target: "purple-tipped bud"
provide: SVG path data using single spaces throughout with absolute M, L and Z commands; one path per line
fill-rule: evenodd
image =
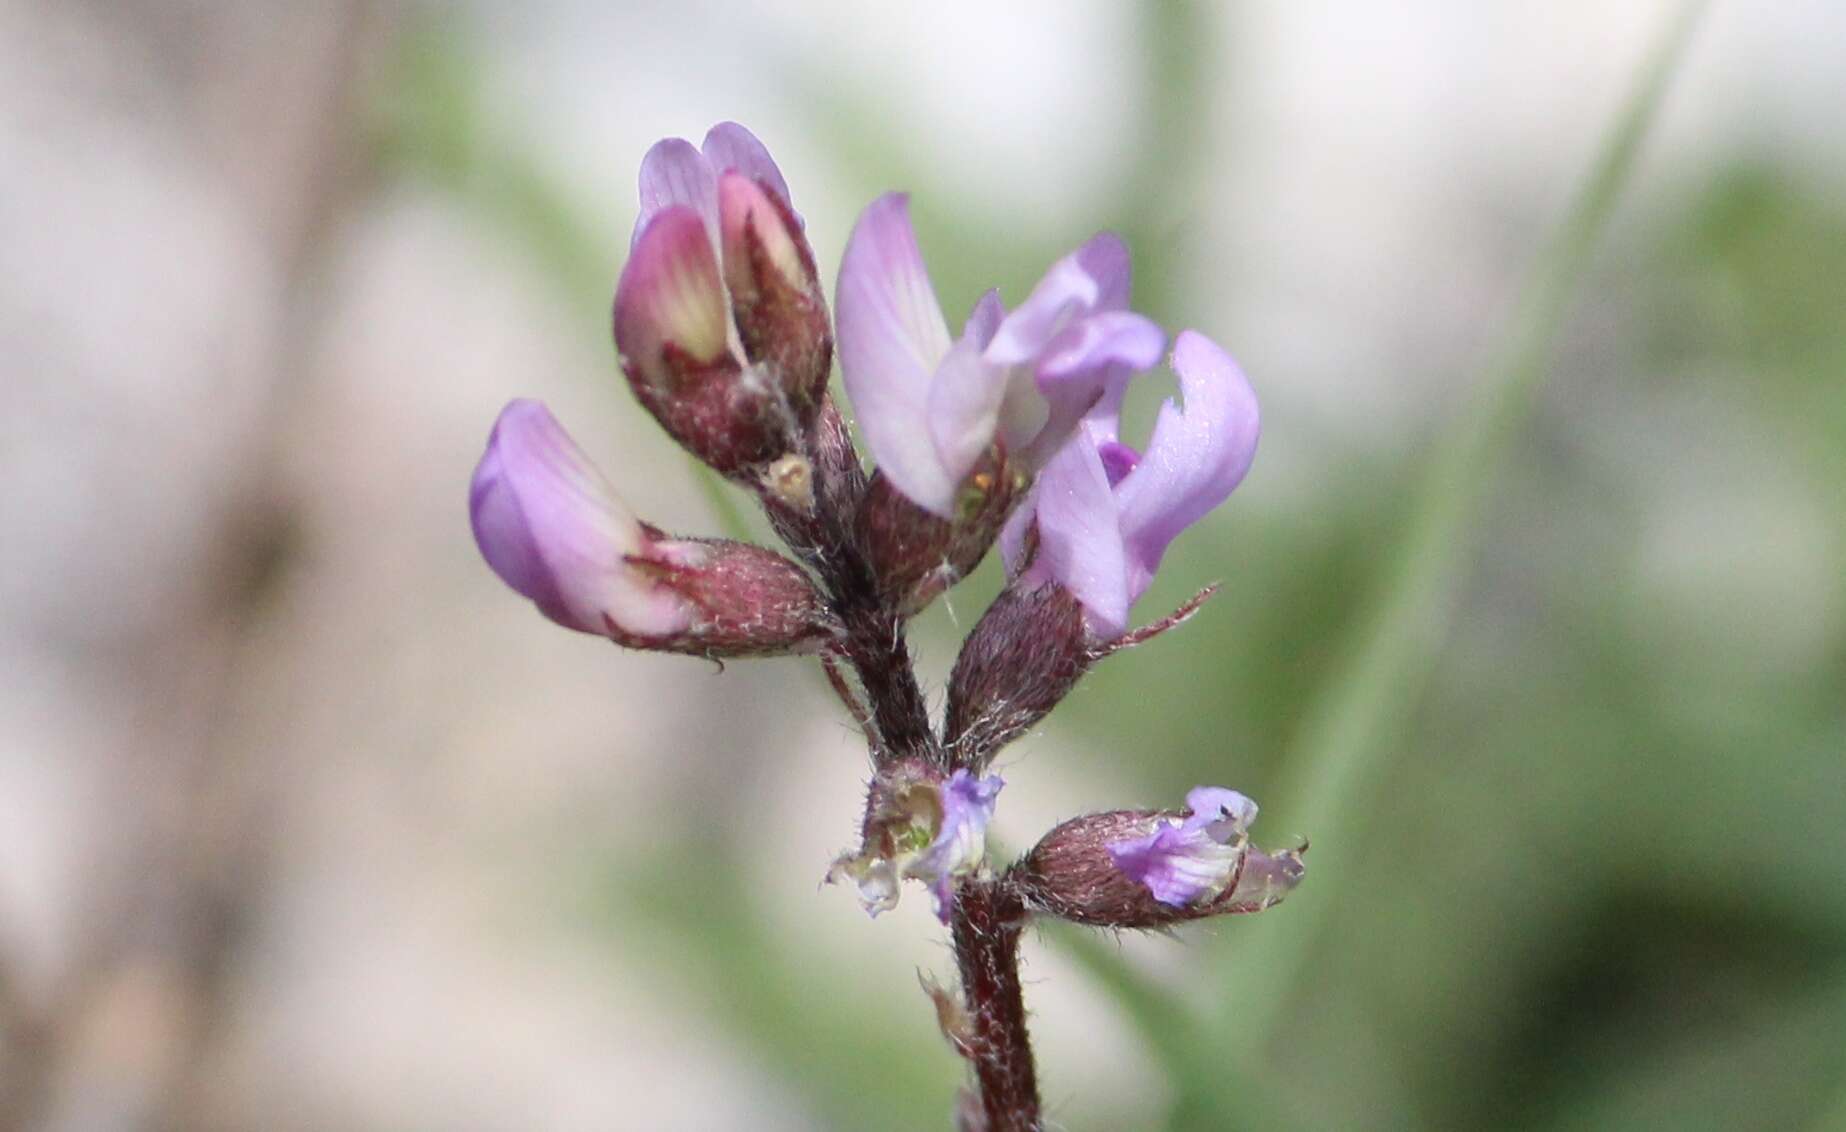
M 728 173 L 719 181 L 719 213 L 722 238 L 724 278 L 730 292 L 733 312 L 744 352 L 782 390 L 800 421 L 811 421 L 826 388 L 831 367 L 832 341 L 828 312 L 810 248 L 786 202 L 740 174 Z
M 745 366 L 734 347 L 727 299 L 712 245 L 701 217 L 688 206 L 671 206 L 657 212 L 637 240 L 633 254 L 619 284 L 614 309 L 614 326 L 623 368 L 637 398 L 678 442 L 724 475 L 743 475 L 791 451 L 794 422 L 761 375 Z
M 967 637 L 949 679 L 944 739 L 957 765 L 983 767 L 1001 748 L 1033 727 L 1067 695 L 1097 657 L 1090 645 L 1081 604 L 1063 588 L 1050 586 L 1033 589 L 1010 588 L 1002 592 Z
M 918 880 L 930 887 L 937 916 L 946 922 L 953 905 L 955 880 L 979 871 L 985 859 L 985 831 L 1003 782 L 997 777 L 979 777 L 966 770 L 957 770 L 945 779 L 938 772 L 915 761 L 884 767 L 870 789 L 860 852 L 839 857 L 828 872 L 828 881 L 853 880 L 868 914 L 875 916 L 897 905 L 901 880 Z
M 813 650 L 837 632 L 834 620 L 805 574 L 795 564 L 766 549 L 726 540 L 675 540 L 636 518 L 541 402 L 521 399 L 508 405 L 496 423 L 471 485 L 471 514 L 476 540 L 486 561 L 509 586 L 534 602 L 549 619 L 572 629 L 607 636 L 624 646 L 716 657 L 764 655 Z
M 1258 807 L 1242 794 L 1220 788 L 1200 787 L 1188 793 L 1188 811 L 1112 811 L 1079 817 L 1054 828 L 1009 874 L 1031 906 L 1043 912 L 1086 925 L 1114 928 L 1153 928 L 1210 916 L 1261 911 L 1281 901 L 1303 878 L 1302 848 L 1270 854 L 1250 845 L 1247 832 Z
M 789 464 L 775 471 L 770 465 L 801 452 L 804 432 L 817 414 L 831 364 L 831 334 L 813 257 L 779 171 L 754 135 L 733 123 L 713 127 L 701 150 L 680 139 L 666 139 L 648 151 L 641 172 L 642 210 L 615 300 L 614 329 L 622 365 L 638 398 L 683 446 L 724 474 L 741 479 L 788 479 Z

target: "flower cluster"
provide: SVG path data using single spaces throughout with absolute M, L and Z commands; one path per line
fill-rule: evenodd
M 755 496 L 793 556 L 733 540 L 673 537 L 632 514 L 542 404 L 515 400 L 495 424 L 470 493 L 474 535 L 489 566 L 553 622 L 628 646 L 714 658 L 814 653 L 869 741 L 874 768 L 857 851 L 841 855 L 829 876 L 852 881 L 873 915 L 895 905 L 903 880 L 923 882 L 960 944 L 978 945 L 1037 913 L 1110 928 L 1143 928 L 1274 905 L 1302 878 L 1299 850 L 1268 855 L 1248 842 L 1256 805 L 1231 790 L 1196 788 L 1183 811 L 1121 810 L 1089 814 L 1058 826 L 1008 870 L 988 866 L 985 833 L 1002 781 L 987 771 L 997 753 L 1049 713 L 1096 661 L 1178 625 L 1212 592 L 1137 630 L 1130 617 L 1175 537 L 1229 497 L 1251 466 L 1260 426 L 1255 395 L 1236 363 L 1208 337 L 1187 329 L 1174 338 L 1131 306 L 1129 251 L 1106 232 L 1057 261 L 1015 309 L 987 292 L 954 334 L 940 309 L 902 193 L 878 197 L 860 215 L 843 252 L 831 318 L 812 251 L 783 175 L 760 142 L 739 125 L 713 127 L 700 146 L 672 138 L 653 146 L 641 165 L 639 218 L 614 300 L 613 327 L 622 369 L 636 398 L 686 451 Z M 999 543 L 1008 584 L 971 630 L 951 673 L 942 723 L 933 723 L 904 644 L 904 622 L 969 571 Z M 1166 355 L 1178 384 L 1142 448 L 1123 440 L 1120 414 L 1127 389 Z M 836 343 L 845 387 L 873 465 L 868 473 L 828 387 Z M 955 919 L 962 896 L 979 904 L 975 929 Z

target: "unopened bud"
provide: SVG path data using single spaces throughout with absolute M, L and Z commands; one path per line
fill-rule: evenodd
M 1031 588 L 1011 587 L 1001 593 L 966 638 L 951 674 L 948 688 L 944 738 L 958 765 L 982 767 L 1004 746 L 1032 728 L 1069 693 L 1094 660 L 1081 603 L 1060 585 Z
M 794 413 L 804 425 L 812 419 L 826 388 L 831 368 L 832 340 L 827 307 L 809 244 L 786 201 L 761 184 L 736 173 L 726 173 L 719 182 L 719 210 L 724 276 L 730 291 L 734 316 L 746 358 L 763 369 L 787 398 Z
M 1064 919 L 1096 927 L 1148 929 L 1210 916 L 1261 911 L 1281 901 L 1303 878 L 1302 849 L 1269 854 L 1249 844 L 1247 829 L 1256 816 L 1256 805 L 1234 791 L 1201 787 L 1188 794 L 1189 811 L 1112 811 L 1082 816 L 1054 828 L 1008 875 L 1032 908 Z
M 796 564 L 769 550 L 729 540 L 675 540 L 636 518 L 542 404 L 516 400 L 501 413 L 475 475 L 471 495 L 472 524 L 480 551 L 497 574 L 555 622 L 580 631 L 604 635 L 628 647 L 722 658 L 816 650 L 838 631 L 834 617 L 806 575 Z
M 855 519 L 856 534 L 874 568 L 880 595 L 908 617 L 918 612 L 977 566 L 997 538 L 1023 485 L 1002 460 L 990 455 L 967 479 L 953 520 L 943 519 L 913 502 L 882 473 L 875 473 Z
M 701 216 L 689 206 L 677 205 L 657 210 L 639 236 L 618 286 L 614 309 L 614 329 L 624 371 L 637 398 L 681 445 L 725 475 L 741 476 L 796 449 L 799 425 L 785 395 L 767 371 L 742 357 L 710 235 Z

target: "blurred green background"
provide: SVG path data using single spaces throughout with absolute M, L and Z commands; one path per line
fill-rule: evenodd
M 1408 6 L 1390 12 L 1190 3 L 757 10 L 555 4 L 27 6 L 11 14 L 4 142 L 9 418 L 0 428 L 7 584 L 0 776 L 0 1125 L 24 1128 L 943 1129 L 962 1074 L 913 979 L 953 966 L 922 899 L 873 924 L 819 877 L 852 836 L 863 754 L 806 661 L 710 666 L 621 653 L 549 628 L 476 561 L 461 506 L 468 471 L 501 401 L 543 395 L 647 518 L 690 534 L 763 528 L 649 427 L 615 374 L 606 326 L 645 145 L 736 117 L 780 159 L 828 277 L 857 208 L 884 188 L 910 188 L 924 251 L 952 322 L 990 284 L 1016 303 L 1048 262 L 1101 226 L 1121 230 L 1136 254 L 1136 306 L 1170 327 L 1199 326 L 1239 356 L 1265 405 L 1263 451 L 1233 501 L 1178 542 L 1138 614 L 1149 620 L 1213 579 L 1224 589 L 1186 628 L 1100 666 L 1039 734 L 1008 751 L 996 834 L 1015 848 L 1084 809 L 1173 805 L 1198 782 L 1235 786 L 1263 804 L 1259 841 L 1313 840 L 1304 887 L 1267 915 L 1118 940 L 1046 926 L 1027 940 L 1027 988 L 1054 1127 L 1105 1130 L 1324 1128 L 1846 1128 L 1846 74 L 1846 22 L 1830 5 Z M 933 689 L 999 579 L 994 562 L 919 620 L 915 634 Z M 1131 405 L 1131 431 L 1171 389 L 1156 377 Z

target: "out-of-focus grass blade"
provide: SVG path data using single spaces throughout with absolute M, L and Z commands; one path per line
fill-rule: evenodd
M 1314 839 L 1305 885 L 1281 908 L 1264 916 L 1246 932 L 1225 984 L 1216 1034 L 1248 1055 L 1273 1039 L 1280 1015 L 1303 981 L 1316 942 L 1345 893 L 1345 881 L 1363 849 L 1366 793 L 1386 770 L 1446 634 L 1454 596 L 1471 548 L 1468 532 L 1540 387 L 1549 353 L 1600 236 L 1630 175 L 1704 5 L 1693 0 L 1675 12 L 1640 71 L 1632 92 L 1605 137 L 1594 165 L 1525 288 L 1503 346 L 1486 369 L 1479 401 L 1434 452 L 1410 526 L 1381 576 L 1375 599 L 1306 719 L 1278 786 L 1272 789 L 1270 829 L 1300 830 Z

